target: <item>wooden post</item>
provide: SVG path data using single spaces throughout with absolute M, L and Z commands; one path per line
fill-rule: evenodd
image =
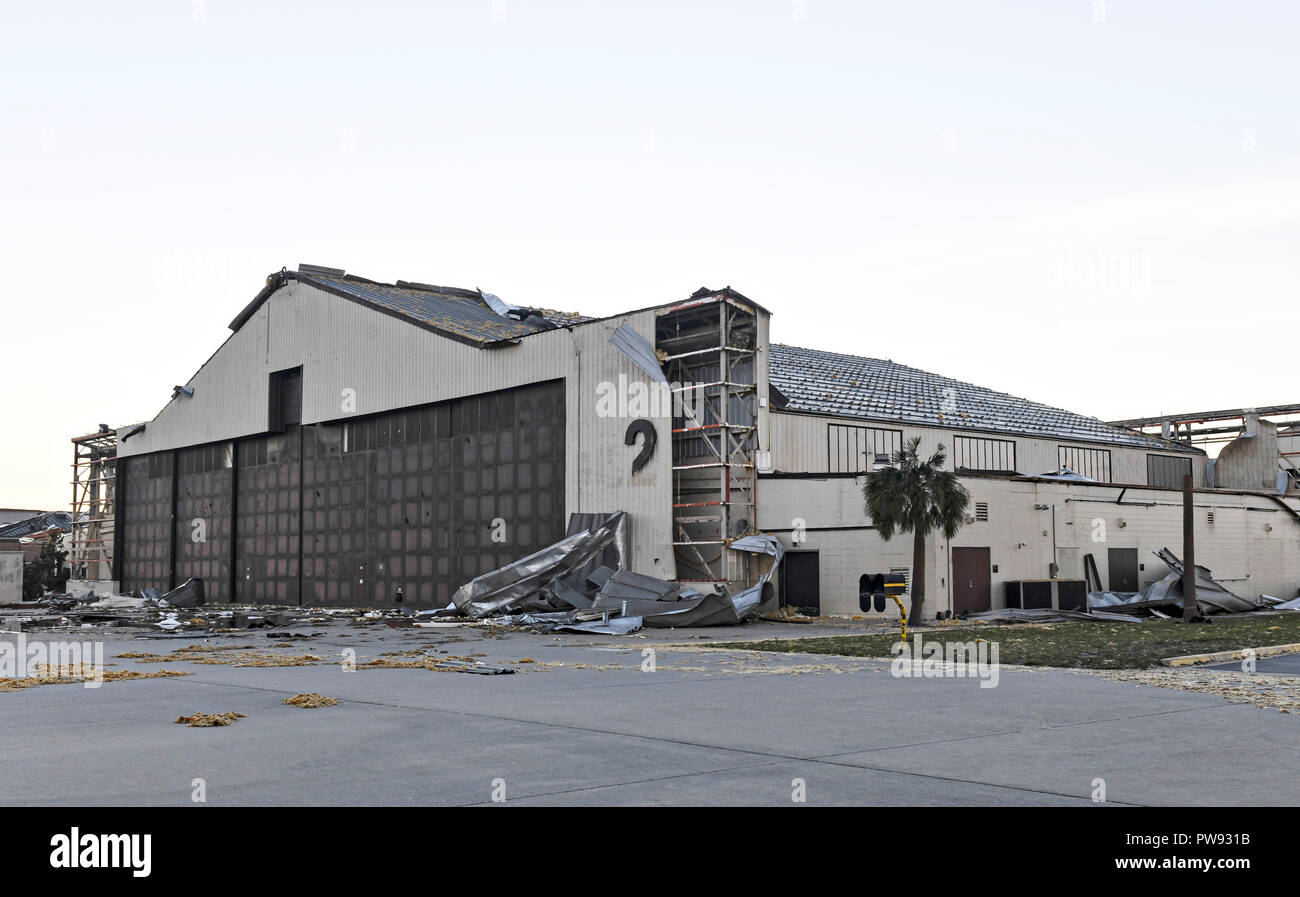
M 1183 559 L 1184 573 L 1182 579 L 1183 605 L 1183 622 L 1191 622 L 1198 614 L 1196 599 L 1194 528 L 1194 502 L 1193 479 L 1191 474 L 1185 474 L 1183 480 Z

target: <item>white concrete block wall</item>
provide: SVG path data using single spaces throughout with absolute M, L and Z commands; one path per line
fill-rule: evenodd
M 1084 579 L 1083 556 L 1093 554 L 1104 587 L 1109 585 L 1108 548 L 1134 548 L 1138 550 L 1140 586 L 1157 581 L 1169 571 L 1153 553 L 1164 546 L 1182 556 L 1182 494 L 1175 490 L 1033 482 L 994 477 L 961 477 L 973 503 L 988 502 L 990 519 L 967 524 L 950 543 L 933 534 L 928 542 L 927 613 L 952 609 L 950 554 L 954 547 L 988 547 L 997 572 L 991 574 L 991 607 L 1004 607 L 1006 581 L 1048 578 L 1053 555 L 1052 520 L 1056 521 L 1055 555 L 1062 579 Z M 859 615 L 858 578 L 864 573 L 884 573 L 895 567 L 911 567 L 912 536 L 898 533 L 889 543 L 881 539 L 864 512 L 860 478 L 799 478 L 761 477 L 759 492 L 759 527 L 776 534 L 788 548 L 818 550 L 823 614 Z M 1263 593 L 1285 598 L 1296 597 L 1300 583 L 1300 522 L 1269 496 L 1202 490 L 1195 496 L 1198 563 L 1211 569 L 1218 580 L 1240 596 L 1253 598 Z M 802 540 L 795 546 L 793 521 L 802 521 Z M 1300 512 L 1300 500 L 1286 499 L 1286 507 Z M 882 616 L 898 616 L 892 601 Z

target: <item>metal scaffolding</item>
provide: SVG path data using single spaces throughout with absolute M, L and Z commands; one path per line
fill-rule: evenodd
M 72 516 L 73 526 L 69 556 L 71 578 L 81 580 L 112 580 L 115 519 L 116 431 L 101 425 L 97 432 L 71 439 L 74 447 Z
M 756 376 L 757 316 L 751 308 L 735 300 L 729 290 L 714 292 L 702 291 L 657 319 L 656 348 L 674 396 L 672 446 L 674 548 L 678 580 L 716 584 L 747 583 L 749 557 L 728 549 L 733 540 L 755 531 L 756 466 L 758 410 Z

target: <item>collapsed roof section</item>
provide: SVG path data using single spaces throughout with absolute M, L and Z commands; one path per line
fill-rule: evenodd
M 770 381 L 788 401 L 783 410 L 873 420 L 1143 447 L 1158 450 L 1204 455 L 1201 450 L 1184 444 L 1111 426 L 1100 420 L 885 360 L 775 344 L 770 345 Z
M 580 314 L 510 305 L 492 294 L 481 291 L 403 281 L 388 285 L 347 273 L 343 269 L 301 264 L 296 272 L 284 270 L 268 276 L 266 285 L 229 325 L 232 331 L 238 331 L 271 295 L 291 281 L 298 281 L 456 340 L 474 345 L 484 346 L 513 341 L 532 334 L 593 320 Z
M 73 520 L 71 513 L 60 511 L 53 512 L 40 512 L 29 518 L 11 523 L 0 527 L 0 538 L 17 538 L 44 534 L 54 532 L 71 532 Z

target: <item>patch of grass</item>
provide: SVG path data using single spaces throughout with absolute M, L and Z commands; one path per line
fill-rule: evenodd
M 1075 622 L 1006 625 L 962 624 L 920 631 L 923 641 L 968 642 L 980 639 L 998 644 L 1000 664 L 1098 669 L 1144 669 L 1158 664 L 1161 658 L 1300 642 L 1300 614 L 1281 613 L 1276 616 L 1235 618 L 1221 617 L 1208 624 L 1184 624 L 1178 621 L 1149 619 L 1137 623 Z M 721 643 L 718 648 L 884 658 L 899 639 L 898 633 Z

